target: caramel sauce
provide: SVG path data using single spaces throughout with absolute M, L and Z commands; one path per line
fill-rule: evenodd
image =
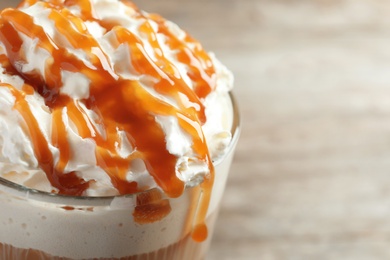
M 172 210 L 168 199 L 164 199 L 160 191 L 156 189 L 152 189 L 147 193 L 140 193 L 137 197 L 137 204 L 133 213 L 134 220 L 138 223 L 141 224 L 151 223 L 159 220 L 163 218 L 169 214 Z
M 213 168 L 201 127 L 206 121 L 202 100 L 215 88 L 216 81 L 214 68 L 211 59 L 196 41 L 189 36 L 181 40 L 171 32 L 164 19 L 157 15 L 144 14 L 128 1 L 124 3 L 135 10 L 134 16 L 142 22 L 139 28 L 140 33 L 148 39 L 146 43 L 136 35 L 113 21 L 103 21 L 98 19 L 89 0 L 52 0 L 48 3 L 38 2 L 50 12 L 49 17 L 58 32 L 75 49 L 84 51 L 87 62 L 83 61 L 67 50 L 57 38 L 49 36 L 42 27 L 34 23 L 33 17 L 16 9 L 5 9 L 0 16 L 0 39 L 4 45 L 8 56 L 1 55 L 0 61 L 9 73 L 18 74 L 26 80 L 26 85 L 21 91 L 5 83 L 0 86 L 7 88 L 16 97 L 15 108 L 22 116 L 28 128 L 39 165 L 46 173 L 51 184 L 58 189 L 60 194 L 81 195 L 90 185 L 74 172 L 66 172 L 66 164 L 73 158 L 68 140 L 65 118 L 73 122 L 81 138 L 91 138 L 96 144 L 96 162 L 110 177 L 113 184 L 121 194 L 135 193 L 143 190 L 137 184 L 126 180 L 126 175 L 132 160 L 140 158 L 144 161 L 147 169 L 161 189 L 170 197 L 178 197 L 184 192 L 184 184 L 176 175 L 175 168 L 177 157 L 169 153 L 166 147 L 165 134 L 155 119 L 155 115 L 172 116 L 177 118 L 180 126 L 192 137 L 194 150 L 199 158 L 209 165 L 211 174 L 202 185 L 202 198 L 198 206 L 193 235 L 194 240 L 201 241 L 207 237 L 207 229 L 204 224 L 214 178 Z M 129 49 L 130 57 L 122 57 L 129 59 L 139 77 L 147 76 L 154 79 L 153 90 L 175 101 L 176 107 L 153 96 L 136 80 L 124 79 L 118 75 L 97 41 L 87 31 L 84 21 L 95 21 L 107 30 L 113 32 L 117 39 L 117 47 L 124 43 Z M 35 71 L 24 74 L 19 66 L 27 63 L 22 47 L 23 41 L 19 34 L 38 40 L 38 47 L 50 53 L 51 57 L 45 61 L 45 74 L 41 75 Z M 90 81 L 89 97 L 83 100 L 75 100 L 61 93 L 63 83 L 61 71 L 78 72 L 84 74 Z M 33 95 L 34 91 L 43 97 L 51 112 L 51 136 L 48 141 L 44 136 L 26 100 L 26 95 Z M 164 217 L 171 210 L 164 200 L 160 203 L 142 204 L 138 205 L 134 215 L 135 219 L 143 223 Z M 186 65 L 194 90 L 183 79 L 174 64 L 165 56 L 158 40 L 157 34 L 163 35 L 169 47 L 175 53 L 178 61 Z M 124 131 L 135 151 L 125 159 L 119 155 L 116 146 L 122 142 L 118 131 Z M 56 163 L 49 148 L 49 142 L 59 150 L 59 158 Z M 81 104 L 97 114 L 99 118 L 94 121 L 88 117 Z M 65 7 L 77 5 L 81 13 L 80 17 L 75 16 Z M 19 6 L 28 6 L 39 1 L 27 0 Z M 147 43 L 153 49 L 152 53 L 145 52 Z M 152 28 L 151 22 L 155 22 L 158 27 L 157 32 Z M 152 213 L 152 219 L 145 218 L 145 212 Z M 103 132 L 99 131 L 95 125 L 103 127 Z

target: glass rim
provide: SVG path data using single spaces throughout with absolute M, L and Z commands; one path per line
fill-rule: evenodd
M 136 198 L 139 194 L 143 194 L 160 188 L 156 187 L 135 193 L 105 196 L 81 196 L 69 195 L 53 193 L 32 188 L 27 187 L 8 180 L 4 178 L 0 177 L 0 186 L 11 193 L 21 195 L 27 198 L 33 196 L 35 201 L 43 201 L 58 204 L 77 206 L 95 206 L 104 204 L 104 202 L 110 202 L 117 198 Z M 240 126 L 240 116 L 237 102 L 232 91 L 229 91 L 229 95 L 232 105 L 233 117 L 231 133 L 232 133 L 232 138 L 228 148 L 224 155 L 217 159 L 212 165 L 217 166 L 223 161 L 233 152 L 239 137 L 241 129 Z M 192 188 L 190 187 L 186 187 L 185 190 Z M 0 188 L 0 195 L 2 190 Z M 66 203 L 67 200 L 70 203 Z

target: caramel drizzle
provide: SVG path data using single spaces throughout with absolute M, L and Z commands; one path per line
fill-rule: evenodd
M 138 30 L 147 37 L 148 43 L 144 42 L 131 32 L 118 24 L 97 19 L 92 6 L 89 0 L 52 0 L 47 3 L 31 0 L 26 0 L 19 6 L 27 6 L 37 3 L 50 10 L 49 18 L 53 21 L 58 32 L 67 39 L 74 49 L 83 49 L 90 64 L 86 64 L 53 39 L 49 37 L 41 26 L 35 24 L 32 17 L 16 9 L 7 9 L 2 12 L 0 18 L 0 38 L 6 49 L 9 61 L 9 71 L 15 71 L 26 80 L 26 84 L 31 87 L 43 97 L 47 106 L 51 109 L 52 123 L 51 144 L 59 149 L 60 154 L 58 162 L 54 162 L 48 142 L 43 135 L 35 118 L 28 106 L 25 96 L 30 94 L 6 84 L 0 86 L 8 88 L 16 98 L 15 109 L 19 111 L 27 125 L 34 147 L 34 151 L 40 166 L 46 173 L 51 184 L 63 194 L 80 195 L 90 186 L 73 172 L 65 172 L 66 166 L 72 156 L 67 137 L 65 115 L 76 125 L 79 135 L 83 138 L 91 138 L 96 142 L 96 163 L 110 175 L 113 184 L 121 194 L 134 193 L 143 190 L 134 183 L 129 183 L 126 179 L 126 173 L 133 159 L 142 158 L 147 169 L 161 189 L 170 197 L 178 197 L 184 192 L 184 183 L 176 176 L 175 169 L 177 158 L 167 151 L 164 132 L 155 120 L 155 115 L 174 116 L 178 119 L 179 125 L 193 138 L 193 148 L 199 158 L 209 165 L 212 174 L 202 184 L 202 196 L 195 220 L 194 239 L 200 242 L 206 238 L 207 230 L 204 225 L 214 179 L 213 168 L 201 127 L 206 120 L 204 109 L 201 99 L 205 97 L 215 88 L 215 72 L 210 58 L 197 42 L 188 36 L 184 39 L 178 39 L 165 24 L 165 20 L 159 16 L 144 14 L 129 2 L 123 2 L 136 11 L 135 17 L 143 21 Z M 101 26 L 114 33 L 119 45 L 124 44 L 128 46 L 132 65 L 140 76 L 148 75 L 154 78 L 156 83 L 152 87 L 156 92 L 169 97 L 177 103 L 176 107 L 154 97 L 136 81 L 119 77 L 98 43 L 88 32 L 83 24 L 86 20 L 98 22 Z M 45 60 L 45 72 L 42 76 L 38 72 L 22 73 L 16 64 L 26 64 L 25 57 L 21 47 L 23 42 L 20 33 L 32 39 L 38 39 L 38 47 L 50 53 L 52 58 Z M 61 71 L 80 72 L 90 80 L 90 97 L 84 100 L 74 100 L 60 93 L 62 83 Z M 188 67 L 188 76 L 193 82 L 194 91 L 186 84 L 176 68 L 164 55 L 150 22 L 155 22 L 158 26 L 157 33 L 165 36 L 168 46 L 177 53 L 177 60 Z M 116 146 L 121 141 L 118 131 L 124 131 L 135 151 L 125 159 L 117 154 Z M 99 115 L 98 122 L 92 122 L 81 107 L 81 103 Z M 81 17 L 76 17 L 65 7 L 76 5 L 81 9 Z M 147 43 L 153 48 L 153 55 L 148 55 L 145 49 Z M 104 133 L 99 133 L 94 124 L 103 125 Z

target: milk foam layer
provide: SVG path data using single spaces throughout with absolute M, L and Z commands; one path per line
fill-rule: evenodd
M 228 93 L 232 86 L 232 74 L 211 54 L 207 54 L 198 43 L 176 25 L 160 17 L 139 10 L 131 3 L 109 0 L 78 1 L 39 1 L 23 1 L 17 9 L 5 9 L 0 15 L 0 124 L 0 176 L 28 187 L 55 193 L 67 193 L 53 178 L 75 179 L 84 186 L 70 187 L 81 191 L 79 195 L 102 196 L 136 192 L 158 187 L 174 197 L 179 196 L 185 187 L 198 185 L 212 174 L 212 162 L 223 156 L 231 139 L 232 110 Z M 146 116 L 154 132 L 162 132 L 163 139 L 157 143 L 139 145 L 137 124 L 130 121 L 115 123 L 116 114 L 109 114 L 108 107 L 119 107 L 124 102 L 133 102 L 131 108 L 140 109 L 141 113 L 134 116 L 139 124 Z M 161 144 L 174 165 L 170 166 L 173 171 L 168 179 L 176 179 L 173 185 L 162 179 L 155 166 L 160 159 L 149 156 L 152 150 L 147 146 L 156 147 Z M 121 91 L 126 98 L 115 100 L 116 95 L 110 96 L 111 90 L 107 90 L 107 101 L 101 106 L 99 99 L 104 88 L 117 88 L 112 82 L 127 85 Z M 40 154 L 44 150 L 51 158 L 52 169 L 47 170 Z M 48 147 L 38 147 L 43 141 Z M 32 129 L 34 121 L 37 127 Z M 36 139 L 36 132 L 41 139 Z
M 3 210 L 0 211 L 0 243 L 12 245 L 17 248 L 32 248 L 56 256 L 67 257 L 73 259 L 86 259 L 106 257 L 121 257 L 157 251 L 178 242 L 191 232 L 191 228 L 187 222 L 191 219 L 189 213 L 193 207 L 193 199 L 200 195 L 194 189 L 189 189 L 179 198 L 170 200 L 172 211 L 168 216 L 155 223 L 144 225 L 137 224 L 132 217 L 132 212 L 137 203 L 135 197 L 116 197 L 112 200 L 80 200 L 72 198 L 31 194 L 25 191 L 20 191 L 0 185 L 0 205 Z M 207 216 L 207 224 L 211 229 L 214 225 L 219 203 L 222 197 L 233 153 L 231 152 L 225 156 L 223 161 L 215 166 L 216 179 Z M 205 252 L 212 236 L 209 236 L 206 242 L 201 243 L 188 241 L 198 245 Z M 72 206 L 75 210 L 67 210 L 66 207 Z

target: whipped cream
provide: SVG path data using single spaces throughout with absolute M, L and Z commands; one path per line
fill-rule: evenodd
M 22 2 L 17 9 L 5 9 L 0 15 L 0 21 L 3 27 L 0 32 L 0 177 L 4 178 L 28 187 L 49 192 L 93 196 L 104 196 L 135 192 L 157 187 L 174 197 L 179 196 L 185 186 L 195 186 L 203 182 L 212 172 L 212 162 L 222 157 L 231 141 L 232 110 L 229 95 L 233 81 L 232 75 L 217 59 L 212 53 L 206 53 L 198 43 L 176 25 L 156 15 L 140 11 L 133 4 L 112 0 L 94 0 L 84 4 L 69 4 L 52 1 Z M 171 177 L 161 176 L 157 163 L 170 161 Z M 151 135 L 162 133 L 163 140 L 153 139 L 139 141 L 144 131 Z M 167 156 L 160 159 L 152 148 L 161 149 L 162 144 Z M 135 113 L 128 117 L 122 115 L 123 109 Z M 44 155 L 50 157 L 49 162 L 44 162 Z M 173 185 L 165 179 L 176 179 Z M 62 183 L 70 183 L 65 189 Z

